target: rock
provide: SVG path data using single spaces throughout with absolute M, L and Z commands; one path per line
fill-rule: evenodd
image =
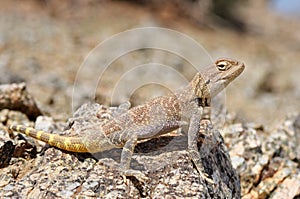
M 31 163 L 28 162 L 27 169 L 23 168 L 16 172 L 26 171 L 26 173 L 21 173 L 7 183 L 3 184 L 0 190 L 0 194 L 9 195 L 12 197 L 31 197 L 38 198 L 44 196 L 63 198 L 68 197 L 94 197 L 109 198 L 114 197 L 129 198 L 138 198 L 142 197 L 151 198 L 158 198 L 165 194 L 168 198 L 177 197 L 212 198 L 240 198 L 240 186 L 238 177 L 231 164 L 227 149 L 221 136 L 217 130 L 214 130 L 211 135 L 207 135 L 204 142 L 199 144 L 200 150 L 203 155 L 201 162 L 205 173 L 212 179 L 213 183 L 208 182 L 204 180 L 193 166 L 192 162 L 186 149 L 187 143 L 187 137 L 176 134 L 168 134 L 160 138 L 153 139 L 138 144 L 134 154 L 131 167 L 141 171 L 152 180 L 148 183 L 141 182 L 133 177 L 128 177 L 125 182 L 119 171 L 120 149 L 115 149 L 98 154 L 91 155 L 77 154 L 62 151 L 55 148 L 51 148 L 33 158 Z M 74 113 L 74 117 L 69 119 L 64 131 L 56 132 L 59 125 L 55 125 L 52 119 L 47 117 L 40 117 L 36 120 L 35 127 L 39 129 L 50 131 L 64 135 L 81 136 L 100 125 L 109 120 L 114 112 L 119 110 L 115 108 L 110 108 L 97 104 L 85 104 Z M 15 189 L 8 189 L 11 185 Z M 6 168 L 12 167 L 12 164 Z
M 255 128 L 261 125 L 250 124 L 242 125 L 233 124 L 226 127 L 221 131 L 227 144 L 234 167 L 237 171 L 240 177 L 241 181 L 242 195 L 244 199 L 249 198 L 293 198 L 299 195 L 299 178 L 298 178 L 300 171 L 297 160 L 295 157 L 294 153 L 297 149 L 298 144 L 295 138 L 296 131 L 291 126 L 295 126 L 296 116 L 288 118 L 275 129 L 270 132 L 265 131 L 263 127 Z M 288 188 L 286 185 L 292 182 L 296 184 Z
M 26 114 L 29 118 L 33 120 L 34 119 L 38 116 L 42 114 L 40 110 L 37 106 L 36 103 L 31 95 L 27 92 L 25 83 L 20 83 L 18 84 L 8 84 L 0 85 L 0 110 L 5 109 L 17 110 L 22 112 Z

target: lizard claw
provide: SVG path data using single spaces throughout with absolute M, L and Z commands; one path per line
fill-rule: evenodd
M 129 184 L 128 181 L 127 177 L 125 175 L 121 175 L 121 176 L 123 180 L 124 184 L 128 185 Z
M 137 170 L 130 169 L 123 171 L 122 174 L 125 184 L 126 182 L 126 176 L 132 176 L 136 178 L 138 180 L 142 182 L 146 182 L 150 180 L 149 179 L 146 175 L 139 171 Z
M 206 173 L 199 172 L 200 177 L 209 183 L 214 184 L 216 183 L 210 178 L 209 177 Z

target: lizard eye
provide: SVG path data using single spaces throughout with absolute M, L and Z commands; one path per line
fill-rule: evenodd
M 220 71 L 224 71 L 227 70 L 229 64 L 227 63 L 229 62 L 222 61 L 217 63 L 216 62 L 217 67 Z

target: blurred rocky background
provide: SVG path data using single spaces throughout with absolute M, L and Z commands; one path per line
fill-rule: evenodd
M 101 42 L 113 35 L 132 28 L 155 26 L 170 28 L 189 35 L 202 45 L 214 59 L 221 57 L 231 57 L 244 61 L 247 67 L 243 75 L 226 90 L 226 104 L 228 109 L 237 113 L 242 120 L 261 122 L 269 125 L 274 125 L 289 113 L 299 110 L 300 89 L 298 76 L 300 68 L 298 65 L 300 40 L 299 33 L 299 17 L 294 4 L 280 1 L 223 0 L 173 1 L 158 1 L 154 0 L 146 1 L 66 1 L 62 2 L 53 0 L 29 1 L 1 1 L 0 14 L 0 57 L 1 83 L 26 82 L 30 91 L 44 107 L 49 106 L 48 110 L 54 116 L 57 112 L 65 118 L 72 112 L 70 104 L 73 93 L 73 85 L 78 71 L 88 53 Z M 121 74 L 117 72 L 119 68 L 135 65 L 134 58 L 141 55 L 129 55 L 126 63 L 116 61 L 115 66 L 96 93 L 98 101 L 104 104 L 110 104 L 108 96 L 109 91 Z M 180 65 L 182 61 L 177 56 L 172 56 L 174 66 Z M 144 102 L 143 96 L 148 96 L 147 92 L 139 98 L 136 104 Z M 187 78 L 192 78 L 193 72 L 187 74 Z M 161 55 L 160 62 L 164 62 L 164 57 L 169 57 Z M 185 73 L 185 67 L 179 69 Z M 81 89 L 83 98 L 85 89 Z

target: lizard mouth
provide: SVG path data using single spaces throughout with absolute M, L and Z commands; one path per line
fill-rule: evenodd
M 225 76 L 220 79 L 225 81 L 227 80 L 230 80 L 228 83 L 232 80 L 236 78 L 235 77 L 239 76 L 243 71 L 245 67 L 243 63 L 240 63 L 239 66 L 234 69 L 232 69 L 232 71 Z

